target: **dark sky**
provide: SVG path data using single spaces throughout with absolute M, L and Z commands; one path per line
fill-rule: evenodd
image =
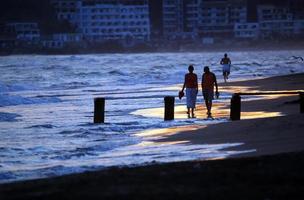
M 73 32 L 74 28 L 67 22 L 62 22 L 58 21 L 55 15 L 55 12 L 50 4 L 50 0 L 8 0 L 6 1 L 1 1 L 0 12 L 1 13 L 0 18 L 0 22 L 12 22 L 16 21 L 20 22 L 24 21 L 29 22 L 38 22 L 41 30 L 43 34 L 49 34 L 59 32 Z
M 1 13 L 0 18 L 3 19 L 3 18 L 7 20 L 18 20 L 22 19 L 25 20 L 29 20 L 44 19 L 51 16 L 53 11 L 49 3 L 49 0 L 7 0 L 3 1 L 3 0 L 1 2 L 0 11 Z

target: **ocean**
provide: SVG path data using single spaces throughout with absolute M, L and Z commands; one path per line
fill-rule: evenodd
M 194 119 L 181 118 L 173 121 L 164 121 L 162 117 L 140 114 L 147 112 L 151 109 L 162 109 L 164 104 L 163 96 L 176 96 L 182 85 L 189 64 L 193 64 L 200 81 L 204 65 L 208 65 L 217 76 L 219 83 L 223 81 L 221 69 L 219 63 L 225 52 L 205 53 L 163 53 L 117 54 L 65 55 L 26 55 L 4 56 L 0 57 L 0 183 L 57 176 L 67 174 L 100 169 L 111 166 L 127 166 L 145 165 L 150 163 L 223 158 L 243 152 L 225 151 L 225 147 L 241 145 L 241 144 L 194 145 L 179 143 L 155 143 L 151 141 L 151 137 L 141 133 L 169 128 L 201 125 L 229 121 L 228 116 L 211 120 L 198 118 Z M 295 57 L 304 55 L 303 49 L 295 51 L 266 51 L 232 52 L 228 54 L 232 61 L 231 75 L 229 81 L 254 79 L 280 75 L 304 72 L 303 62 Z M 93 124 L 94 97 L 104 97 L 106 101 L 105 124 Z M 229 104 L 231 94 L 223 93 L 220 99 L 215 101 Z M 185 99 L 180 100 L 176 99 L 175 105 L 185 105 Z M 202 96 L 199 92 L 198 103 L 202 104 Z

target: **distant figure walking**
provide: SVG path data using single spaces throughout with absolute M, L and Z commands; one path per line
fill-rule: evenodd
M 190 118 L 190 110 L 192 118 L 195 118 L 194 111 L 194 110 L 196 106 L 196 102 L 198 90 L 198 81 L 197 76 L 194 72 L 193 74 L 194 68 L 191 64 L 188 68 L 189 74 L 188 72 L 185 76 L 183 87 L 181 91 L 182 94 L 184 90 L 186 87 L 186 92 L 187 110 L 188 118 Z
M 216 88 L 216 95 L 217 99 L 219 96 L 218 87 L 216 77 L 214 73 L 210 72 L 210 70 L 208 66 L 205 66 L 204 69 L 204 73 L 202 76 L 202 83 L 201 83 L 203 95 L 205 102 L 205 104 L 207 109 L 207 113 L 208 117 L 211 117 L 212 99 L 213 101 L 214 95 L 214 85 Z
M 226 53 L 224 54 L 224 58 L 221 59 L 220 64 L 222 65 L 223 69 L 223 73 L 224 81 L 227 82 L 228 77 L 230 73 L 231 61 L 229 57 L 228 57 Z

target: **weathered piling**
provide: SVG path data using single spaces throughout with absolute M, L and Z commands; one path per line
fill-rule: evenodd
M 165 105 L 164 120 L 174 120 L 174 106 L 175 98 L 172 96 L 167 96 L 165 97 L 164 98 Z
M 95 98 L 94 101 L 94 123 L 104 123 L 104 119 L 105 105 L 105 98 Z
M 300 113 L 304 114 L 304 92 L 300 92 L 299 94 L 300 100 Z
M 239 94 L 234 94 L 231 99 L 230 114 L 230 119 L 234 121 L 236 120 L 240 120 L 241 114 L 241 98 Z

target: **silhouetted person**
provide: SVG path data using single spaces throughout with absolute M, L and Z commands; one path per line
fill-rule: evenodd
M 193 74 L 194 68 L 191 64 L 188 68 L 189 74 L 188 72 L 185 76 L 183 87 L 181 92 L 183 92 L 186 87 L 186 94 L 187 108 L 187 112 L 189 119 L 190 117 L 190 109 L 191 111 L 192 118 L 194 118 L 195 117 L 194 112 L 194 110 L 196 106 L 196 102 L 198 90 L 198 81 L 197 76 L 194 72 Z
M 230 59 L 227 55 L 228 54 L 224 54 L 224 58 L 221 59 L 220 64 L 222 65 L 223 69 L 223 73 L 224 81 L 226 82 L 230 73 L 231 60 Z
M 219 95 L 217 82 L 215 74 L 211 72 L 208 66 L 205 66 L 204 69 L 204 73 L 202 76 L 202 83 L 201 83 L 203 95 L 205 102 L 207 110 L 207 113 L 208 117 L 211 117 L 211 115 L 212 101 L 214 97 L 214 85 L 216 88 L 216 97 L 218 98 Z

